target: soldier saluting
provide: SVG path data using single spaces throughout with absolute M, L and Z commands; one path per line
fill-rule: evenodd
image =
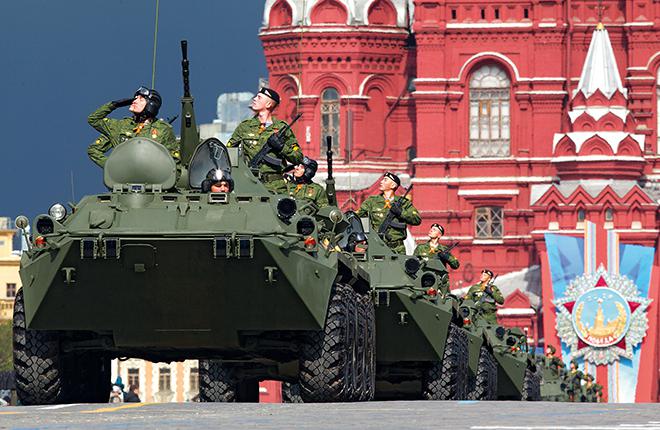
M 269 157 L 258 167 L 261 180 L 270 191 L 277 192 L 283 192 L 286 188 L 282 175 L 287 162 L 294 165 L 302 162 L 303 154 L 292 131 L 287 127 L 287 123 L 274 117 L 272 113 L 280 102 L 280 97 L 278 93 L 270 88 L 262 87 L 252 100 L 250 106 L 255 115 L 251 118 L 241 122 L 235 130 L 227 143 L 228 147 L 242 145 L 243 151 L 248 163 L 253 159 L 266 144 L 270 145 Z M 287 129 L 283 137 L 277 132 L 285 128 Z
M 467 299 L 471 300 L 480 305 L 481 312 L 483 316 L 490 324 L 497 324 L 496 313 L 497 308 L 496 304 L 504 304 L 504 298 L 501 292 L 497 286 L 493 284 L 493 272 L 488 269 L 484 269 L 481 273 L 480 281 L 476 284 L 470 287 L 465 297 Z
M 395 191 L 399 187 L 401 182 L 397 175 L 387 171 L 380 182 L 380 194 L 368 197 L 362 204 L 357 212 L 358 217 L 369 217 L 372 228 L 378 230 L 390 211 L 397 220 L 392 221 L 383 234 L 383 239 L 388 246 L 394 251 L 401 254 L 405 254 L 405 250 L 404 241 L 407 236 L 406 225 L 417 225 L 421 224 L 421 218 L 417 210 L 413 205 L 411 201 L 402 196 L 395 196 Z
M 429 239 L 426 243 L 418 245 L 415 250 L 413 255 L 421 257 L 425 259 L 434 258 L 439 258 L 445 265 L 449 265 L 453 269 L 458 269 L 460 266 L 459 260 L 451 254 L 450 248 L 442 244 L 439 241 L 445 233 L 443 226 L 437 223 L 433 223 L 428 233 Z
M 162 103 L 162 98 L 156 90 L 140 86 L 133 97 L 112 101 L 103 105 L 88 116 L 88 124 L 97 130 L 102 134 L 88 147 L 88 154 L 91 160 L 103 168 L 107 158 L 106 153 L 126 140 L 135 137 L 146 137 L 154 140 L 164 145 L 178 164 L 179 157 L 179 147 L 170 124 L 165 121 L 156 118 Z M 110 113 L 120 107 L 128 107 L 133 116 L 121 119 L 112 119 L 107 117 Z

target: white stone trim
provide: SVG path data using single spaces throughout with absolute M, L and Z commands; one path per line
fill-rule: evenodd
M 619 156 L 597 155 L 590 155 L 586 156 L 567 156 L 557 157 L 551 161 L 554 163 L 569 162 L 588 161 L 628 161 L 643 162 L 646 160 L 642 157 L 628 156 Z
M 263 30 L 258 34 L 261 36 L 275 35 L 297 33 L 370 33 L 391 34 L 408 34 L 408 30 L 396 28 L 387 29 L 389 28 L 372 28 L 361 26 L 352 26 L 348 28 L 346 26 L 338 27 L 326 27 L 325 24 L 318 24 L 319 27 L 310 26 L 303 29 L 296 27 L 279 30 Z
M 474 245 L 490 245 L 503 244 L 504 242 L 504 238 L 500 239 L 477 239 L 475 238 L 472 243 Z
M 506 195 L 511 196 L 515 195 L 519 195 L 520 191 L 517 189 L 462 189 L 458 191 L 458 196 L 487 196 Z
M 474 55 L 464 62 L 462 66 L 456 79 L 460 81 L 464 71 L 468 64 L 481 57 L 488 56 L 494 56 L 500 59 L 505 62 L 511 67 L 514 72 L 515 79 L 520 81 L 520 75 L 517 67 L 513 61 L 507 56 L 498 52 L 490 51 L 484 51 L 486 52 L 481 52 Z
M 479 183 L 491 183 L 495 182 L 500 183 L 548 183 L 553 181 L 554 177 L 549 176 L 545 177 L 541 176 L 517 177 L 426 177 L 422 178 L 418 177 L 412 178 L 411 183 L 442 184 L 456 184 Z
M 533 90 L 531 91 L 517 91 L 513 94 L 536 94 L 543 95 L 541 94 L 550 95 L 565 95 L 569 93 L 567 91 L 559 90 L 558 91 L 552 90 Z
M 573 124 L 581 115 L 586 114 L 593 118 L 593 119 L 597 121 L 608 113 L 612 113 L 623 121 L 625 122 L 626 118 L 630 113 L 630 111 L 624 107 L 613 106 L 611 107 L 593 107 L 579 106 L 568 112 L 569 118 Z
M 433 90 L 422 90 L 420 91 L 415 91 L 412 93 L 413 95 L 417 94 L 424 95 L 440 95 L 447 94 L 464 95 L 465 93 L 461 91 L 455 91 Z
M 507 316 L 528 315 L 536 315 L 536 311 L 533 310 L 535 309 L 529 308 L 501 308 L 497 310 L 497 315 Z
M 299 80 L 298 76 L 297 76 L 293 74 L 287 74 L 287 76 L 288 76 L 294 80 L 298 89 L 297 94 L 299 98 L 304 98 L 303 94 L 302 93 L 302 88 L 300 84 L 300 80 Z
M 375 74 L 368 74 L 361 83 L 359 87 L 358 94 L 360 96 L 364 94 L 364 89 L 366 85 L 366 83 L 373 77 L 378 75 Z
M 497 161 L 514 161 L 518 162 L 541 161 L 548 161 L 552 159 L 552 157 L 482 157 L 478 158 L 474 157 L 451 157 L 453 158 L 445 157 L 417 157 L 411 161 L 413 162 L 437 163 L 447 163 L 454 162 L 461 163 L 473 161 L 485 162 L 490 161 L 490 162 Z
M 540 22 L 538 25 L 539 28 L 552 28 L 557 27 L 557 22 Z
M 553 137 L 553 152 L 561 139 L 565 136 L 569 138 L 576 146 L 576 152 L 579 152 L 586 141 L 596 136 L 601 138 L 606 141 L 614 153 L 618 152 L 618 147 L 625 138 L 629 136 L 637 142 L 641 151 L 644 152 L 644 143 L 645 137 L 644 135 L 618 131 L 611 132 L 599 131 L 595 132 L 589 131 L 586 132 L 555 133 Z
M 477 29 L 500 28 L 530 28 L 534 25 L 531 22 L 527 23 L 504 23 L 506 22 L 499 23 L 494 22 L 490 23 L 447 23 L 446 29 Z

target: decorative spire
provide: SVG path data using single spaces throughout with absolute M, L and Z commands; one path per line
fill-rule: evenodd
M 599 90 L 609 99 L 618 90 L 627 98 L 627 90 L 623 88 L 616 61 L 607 30 L 600 21 L 593 33 L 592 38 L 583 68 L 578 86 L 574 95 L 581 90 L 586 99 Z

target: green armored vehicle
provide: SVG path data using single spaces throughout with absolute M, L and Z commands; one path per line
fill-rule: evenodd
M 337 253 L 325 253 L 319 245 L 317 222 L 298 210 L 295 200 L 268 192 L 246 163 L 239 148 L 228 148 L 213 138 L 199 144 L 190 94 L 185 84 L 182 118 L 182 166 L 177 166 L 165 147 L 147 138 L 133 138 L 116 147 L 105 164 L 104 181 L 110 192 L 84 197 L 68 215 L 62 205 L 53 206 L 47 215 L 39 215 L 34 219 L 29 250 L 22 255 L 20 273 L 23 285 L 16 299 L 14 319 L 14 358 L 18 396 L 23 404 L 49 404 L 67 402 L 107 402 L 110 382 L 109 361 L 115 357 L 136 357 L 158 362 L 200 358 L 200 400 L 205 401 L 257 401 L 259 380 L 270 379 L 300 382 L 300 396 L 306 401 L 368 400 L 374 369 L 369 360 L 375 354 L 373 339 L 362 334 L 374 331 L 373 308 L 368 277 L 349 268 Z M 209 172 L 221 173 L 234 181 L 234 192 L 202 192 L 202 186 Z M 332 225 L 340 227 L 344 221 L 340 211 L 330 208 L 323 215 Z M 25 231 L 28 219 L 19 216 L 17 226 Z
M 460 306 L 460 313 L 464 321 L 463 328 L 470 332 L 470 368 L 469 373 L 470 377 L 468 398 L 475 400 L 540 400 L 540 377 L 536 364 L 536 360 L 529 352 L 525 334 L 518 328 L 507 328 L 489 323 L 480 313 L 480 304 L 470 300 L 463 300 Z
M 465 398 L 467 377 L 468 340 L 465 332 L 456 325 L 460 320 L 457 307 L 450 300 L 440 296 L 441 276 L 447 271 L 439 260 L 420 261 L 417 257 L 396 254 L 381 240 L 377 233 L 369 228 L 367 219 L 361 221 L 354 213 L 350 212 L 345 215 L 349 225 L 344 232 L 345 237 L 340 246 L 356 272 L 365 271 L 368 275 L 373 291 L 376 309 L 376 378 L 375 395 L 377 399 L 412 399 L 445 400 Z M 355 237 L 364 239 L 367 245 L 366 249 L 359 249 L 354 242 Z

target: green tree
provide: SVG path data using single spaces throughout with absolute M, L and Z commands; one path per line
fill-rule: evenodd
M 0 321 L 0 371 L 13 370 L 13 356 L 12 333 L 12 324 L 11 320 L 7 321 Z

